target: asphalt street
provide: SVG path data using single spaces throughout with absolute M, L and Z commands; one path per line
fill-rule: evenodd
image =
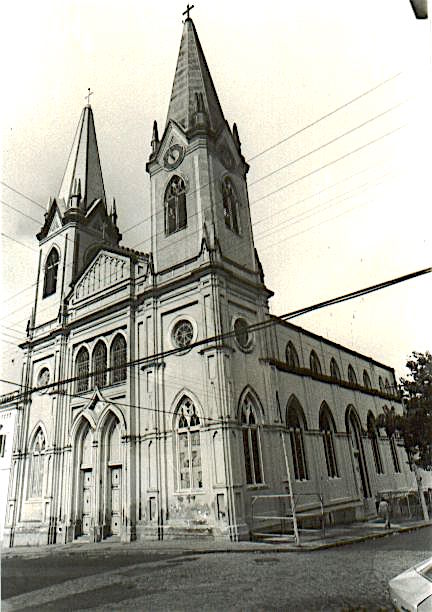
M 275 610 L 330 611 L 391 610 L 387 589 L 388 580 L 405 569 L 431 555 L 432 526 L 417 531 L 321 551 L 276 553 L 270 546 L 263 552 L 253 552 L 245 548 L 238 552 L 204 554 L 173 548 L 168 542 L 147 549 L 144 545 L 76 547 L 10 552 L 2 559 L 2 610 L 37 610 L 50 611 L 71 610 L 236 610 Z

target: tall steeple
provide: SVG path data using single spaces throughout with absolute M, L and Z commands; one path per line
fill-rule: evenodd
M 200 42 L 192 19 L 189 17 L 185 20 L 167 117 L 167 123 L 172 120 L 179 124 L 186 132 L 200 126 L 203 121 L 203 114 L 206 114 L 209 125 L 213 132 L 218 133 L 224 124 L 225 120 Z
M 63 210 L 76 205 L 77 188 L 79 184 L 81 200 L 78 206 L 85 212 L 95 200 L 102 199 L 105 203 L 105 193 L 96 136 L 93 114 L 90 103 L 83 108 L 67 165 L 58 196 L 59 203 Z

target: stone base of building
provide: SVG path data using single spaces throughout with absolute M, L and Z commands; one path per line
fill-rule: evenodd
M 196 524 L 178 521 L 169 521 L 162 525 L 155 523 L 137 523 L 135 528 L 136 534 L 136 540 L 140 541 L 171 540 L 208 540 L 237 541 L 250 539 L 248 526 L 244 524 L 229 528 L 226 524 L 219 525 L 203 524 Z
M 27 524 L 25 525 L 20 525 L 14 528 L 5 527 L 3 533 L 3 547 L 8 548 L 20 546 L 40 546 L 50 544 L 50 529 L 48 524 L 41 524 L 33 525 Z

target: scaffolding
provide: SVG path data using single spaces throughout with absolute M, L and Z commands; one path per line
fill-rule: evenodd
M 288 488 L 288 493 L 278 494 L 256 495 L 252 497 L 251 509 L 252 515 L 252 537 L 266 537 L 278 535 L 293 539 L 297 545 L 300 545 L 300 533 L 311 532 L 316 532 L 317 528 L 303 527 L 305 523 L 312 523 L 318 520 L 321 530 L 325 536 L 325 516 L 322 494 L 313 492 L 293 494 L 291 475 L 283 432 L 281 430 L 281 439 L 286 468 Z M 270 500 L 272 507 L 269 511 L 266 506 Z M 261 523 L 259 530 L 255 530 L 257 522 Z M 279 500 L 279 504 L 274 504 L 275 500 Z

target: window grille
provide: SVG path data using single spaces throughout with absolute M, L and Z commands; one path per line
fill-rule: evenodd
M 238 207 L 238 203 L 232 183 L 229 178 L 225 178 L 222 184 L 223 209 L 224 215 L 225 225 L 235 233 L 239 235 Z
M 334 424 L 330 415 L 329 416 L 328 408 L 322 408 L 319 421 L 321 434 L 322 434 L 327 470 L 328 475 L 331 479 L 339 476 L 334 445 L 333 432 L 334 434 Z
M 394 470 L 397 474 L 401 472 L 398 454 L 397 451 L 397 447 L 395 437 L 394 435 L 391 435 L 389 440 L 390 442 L 390 446 Z
M 89 387 L 89 355 L 88 351 L 85 347 L 81 347 L 77 355 L 76 361 L 75 374 L 78 377 L 76 381 L 76 392 L 82 392 L 87 391 Z
M 99 340 L 96 345 L 93 352 L 93 363 L 92 367 L 94 374 L 94 385 L 100 388 L 106 386 L 107 380 L 107 351 L 105 343 L 103 341 Z
M 187 397 L 182 403 L 179 410 L 177 428 L 177 439 L 178 479 L 180 490 L 194 490 L 203 488 L 200 434 L 200 421 L 193 404 Z
M 184 229 L 187 225 L 186 197 L 184 180 L 178 176 L 173 176 L 168 185 L 165 194 L 165 232 L 167 236 L 179 230 Z
M 118 334 L 114 339 L 111 348 L 111 367 L 116 368 L 111 371 L 111 382 L 113 384 L 125 381 L 127 377 L 127 370 L 126 366 L 127 358 L 127 346 L 126 341 L 122 335 Z
M 241 408 L 240 418 L 242 427 L 246 480 L 246 484 L 260 484 L 263 482 L 261 458 L 259 435 L 258 426 L 255 415 L 255 407 L 250 397 L 246 397 Z
M 47 259 L 45 269 L 45 273 L 43 295 L 44 298 L 50 296 L 56 292 L 58 269 L 59 259 L 59 255 L 56 249 L 54 247 L 50 252 Z
M 368 373 L 365 369 L 363 372 L 363 383 L 365 388 L 370 389 L 372 388 L 372 386 L 370 378 Z
M 353 385 L 357 385 L 357 378 L 355 372 L 351 364 L 348 367 L 348 379 L 349 383 Z
M 337 363 L 335 359 L 333 358 L 331 359 L 330 368 L 330 374 L 332 378 L 338 381 L 342 380 L 341 379 L 340 371 Z
M 289 407 L 287 413 L 287 426 L 289 429 L 290 438 L 295 480 L 308 480 L 308 473 L 303 435 L 304 421 L 297 405 L 293 403 Z
M 321 375 L 322 373 L 321 365 L 318 357 L 315 351 L 312 350 L 310 354 L 310 367 L 311 371 L 315 374 Z
M 42 493 L 44 466 L 45 440 L 42 430 L 38 429 L 33 442 L 30 460 L 29 495 L 30 498 L 42 497 Z
M 292 342 L 290 341 L 289 341 L 286 348 L 286 361 L 288 366 L 292 368 L 298 368 L 299 366 L 299 360 L 297 352 Z
M 381 455 L 379 445 L 379 441 L 376 430 L 375 420 L 371 412 L 368 416 L 367 421 L 368 436 L 371 442 L 372 450 L 374 461 L 375 467 L 377 474 L 382 474 L 384 473 Z

